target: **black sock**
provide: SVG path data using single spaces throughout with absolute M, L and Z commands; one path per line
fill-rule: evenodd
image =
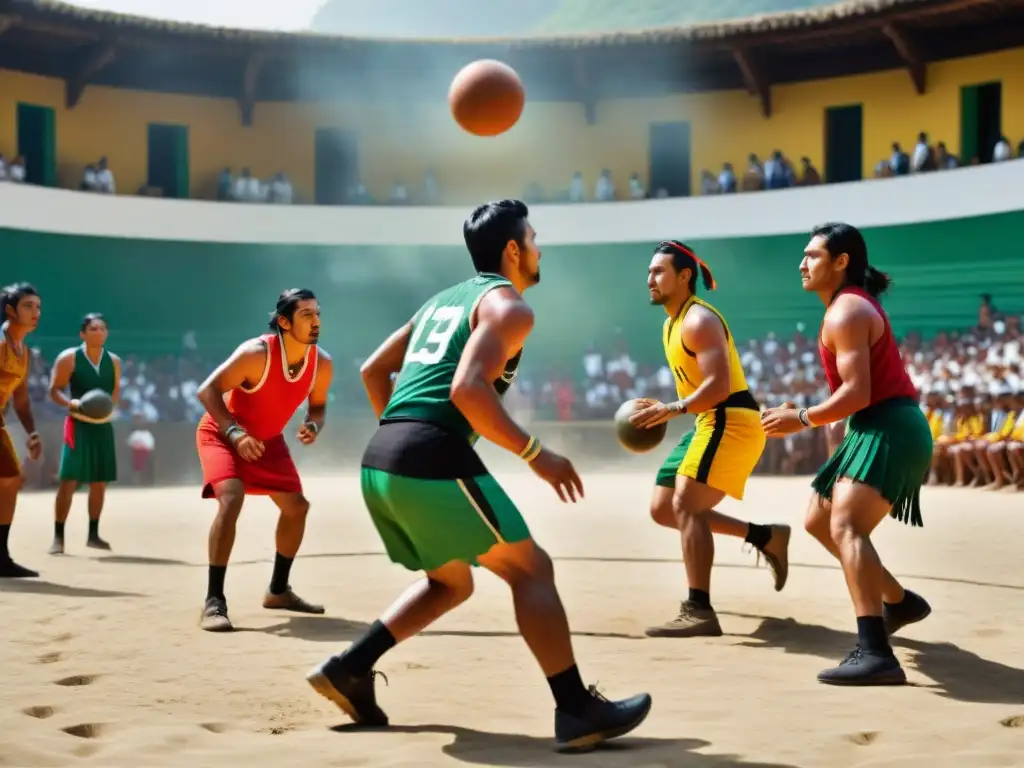
M 556 703 L 557 709 L 570 714 L 578 714 L 584 709 L 591 698 L 589 693 L 583 683 L 578 667 L 574 664 L 570 668 L 547 679 Z
M 90 519 L 88 529 L 88 540 L 95 540 L 99 538 L 99 519 Z
M 64 522 L 55 522 L 54 527 L 54 538 L 62 541 L 64 540 L 65 524 Z
M 353 675 L 359 677 L 369 674 L 378 660 L 388 651 L 396 645 L 396 640 L 389 630 L 381 621 L 377 619 L 362 637 L 350 646 L 342 655 Z
M 711 605 L 709 592 L 691 588 L 689 590 L 688 601 L 696 606 L 696 607 L 704 609 L 711 609 Z
M 224 598 L 224 586 L 227 566 L 217 566 L 211 565 L 209 567 L 207 599 L 212 598 Z
M 748 523 L 748 531 L 744 542 L 749 543 L 759 550 L 763 550 L 767 545 L 771 539 L 772 533 L 770 525 L 761 525 L 752 523 Z
M 9 557 L 8 541 L 10 530 L 10 524 L 5 525 L 0 525 L 0 557 Z
M 884 619 L 880 616 L 862 616 L 857 618 L 859 640 L 862 650 L 881 655 L 886 655 L 892 653 L 885 627 Z
M 283 594 L 288 588 L 289 582 L 290 570 L 293 562 L 293 558 L 287 558 L 277 552 L 269 590 L 272 594 L 277 595 Z

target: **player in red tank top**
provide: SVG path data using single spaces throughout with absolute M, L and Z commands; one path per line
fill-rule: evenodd
M 304 421 L 296 436 L 303 445 L 312 445 L 323 426 L 332 371 L 331 358 L 317 346 L 320 324 L 320 308 L 312 290 L 291 288 L 280 295 L 270 325 L 272 333 L 244 342 L 200 387 L 197 396 L 207 410 L 197 428 L 197 445 L 204 476 L 203 498 L 216 497 L 219 510 L 210 530 L 208 590 L 200 626 L 207 631 L 231 631 L 223 585 L 234 539 L 236 523 L 246 495 L 268 495 L 281 511 L 277 532 L 277 551 L 272 579 L 263 603 L 265 608 L 320 614 L 325 610 L 298 597 L 288 584 L 291 565 L 302 541 L 309 504 L 303 494 L 301 482 L 282 432 L 303 401 L 308 403 Z
M 904 367 L 888 319 L 877 298 L 891 285 L 888 276 L 870 266 L 864 236 L 852 225 L 836 223 L 815 228 L 800 265 L 803 289 L 817 294 L 827 308 L 818 344 L 832 396 L 817 406 L 798 410 L 791 408 L 769 409 L 761 420 L 769 437 L 781 437 L 808 428 L 849 420 L 846 437 L 813 479 L 814 492 L 805 522 L 806 529 L 841 563 L 857 615 L 859 646 L 838 666 L 818 674 L 820 682 L 844 685 L 893 685 L 906 683 L 906 677 L 889 644 L 888 636 L 902 627 L 926 618 L 932 609 L 924 599 L 903 587 L 884 567 L 870 540 L 870 534 L 887 514 L 914 525 L 922 525 L 918 495 L 929 471 L 933 450 L 929 426 L 919 406 L 917 393 Z

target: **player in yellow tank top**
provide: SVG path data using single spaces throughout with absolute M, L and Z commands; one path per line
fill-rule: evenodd
M 23 482 L 21 467 L 13 444 L 3 422 L 3 413 L 10 402 L 29 436 L 28 449 L 30 458 L 37 459 L 42 453 L 42 443 L 36 431 L 27 384 L 30 356 L 24 338 L 37 327 L 41 308 L 40 298 L 34 287 L 26 283 L 10 285 L 0 291 L 0 313 L 2 317 L 0 329 L 0 578 L 37 577 L 38 573 L 18 565 L 11 559 L 8 548 L 8 540 L 19 491 Z
M 649 266 L 648 284 L 652 303 L 664 307 L 668 315 L 662 332 L 666 358 L 674 375 L 679 401 L 667 404 L 652 400 L 630 419 L 639 428 L 654 426 L 684 413 L 696 414 L 695 429 L 685 434 L 658 471 L 650 512 L 658 524 L 681 531 L 689 594 L 675 620 L 647 630 L 648 636 L 667 637 L 718 636 L 723 632 L 710 601 L 710 581 L 714 555 L 713 533 L 743 538 L 764 556 L 773 573 L 775 590 L 782 590 L 788 574 L 789 525 L 755 525 L 718 513 L 714 508 L 727 496 L 742 500 L 747 480 L 759 461 L 766 442 L 757 402 L 749 392 L 735 344 L 725 320 L 717 310 L 696 296 L 698 277 L 709 291 L 716 287 L 709 269 L 690 248 L 675 240 L 660 243 Z

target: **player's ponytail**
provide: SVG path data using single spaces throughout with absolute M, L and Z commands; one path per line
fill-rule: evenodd
M 270 315 L 269 329 L 274 332 L 280 333 L 282 329 L 279 324 L 279 318 L 283 316 L 291 322 L 299 303 L 304 300 L 315 300 L 316 296 L 312 290 L 303 288 L 294 288 L 283 291 L 278 298 L 275 309 Z
M 691 292 L 695 293 L 696 283 L 696 271 L 700 273 L 702 284 L 706 290 L 713 291 L 717 286 L 711 271 L 707 264 L 697 256 L 692 248 L 677 240 L 671 240 L 660 243 L 656 252 L 673 256 L 673 265 L 677 272 L 688 267 L 695 272 L 690 284 Z
M 870 295 L 875 298 L 879 298 L 891 287 L 892 281 L 888 274 L 877 269 L 869 264 L 865 267 L 863 279 L 860 286 Z
M 701 272 L 702 282 L 706 290 L 715 290 L 716 286 L 716 283 L 710 270 L 706 263 L 694 256 Z

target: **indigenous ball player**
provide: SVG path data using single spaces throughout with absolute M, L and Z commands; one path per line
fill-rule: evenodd
M 629 419 L 637 428 L 648 428 L 689 412 L 696 415 L 695 429 L 685 434 L 657 473 L 650 515 L 659 524 L 680 532 L 689 593 L 675 618 L 663 625 L 649 628 L 645 634 L 654 637 L 722 636 L 721 626 L 710 600 L 710 584 L 714 555 L 714 533 L 742 538 L 764 556 L 772 572 L 776 591 L 783 589 L 788 575 L 789 526 L 747 523 L 714 510 L 728 496 L 742 501 L 747 480 L 758 463 L 766 443 L 758 404 L 749 390 L 737 350 L 725 319 L 716 309 L 696 296 L 698 276 L 707 290 L 716 288 L 710 269 L 689 247 L 678 241 L 664 241 L 657 247 L 649 267 L 648 284 L 652 304 L 663 306 L 667 315 L 662 334 L 667 363 L 673 372 L 680 400 L 667 404 L 651 399 Z
M 478 206 L 464 224 L 464 238 L 478 274 L 435 295 L 375 351 L 362 368 L 363 380 L 380 427 L 366 448 L 362 463 L 363 498 L 392 561 L 426 576 L 412 586 L 346 651 L 325 661 L 307 677 L 316 691 L 338 705 L 359 724 L 384 726 L 389 720 L 374 699 L 374 664 L 395 645 L 412 637 L 472 596 L 474 582 L 471 567 L 479 564 L 509 583 L 518 627 L 549 683 L 555 702 L 555 746 L 564 751 L 584 749 L 635 729 L 647 715 L 652 699 L 646 694 L 611 702 L 585 686 L 575 661 L 567 618 L 555 585 L 552 560 L 534 540 L 516 506 L 488 472 L 471 445 L 478 435 L 521 457 L 564 500 L 582 496 L 582 485 L 570 461 L 544 448 L 509 417 L 500 400 L 514 379 L 535 316 L 520 294 L 540 281 L 539 253 L 525 203 L 505 199 Z M 392 392 L 391 374 L 400 373 Z
M 931 429 L 920 408 L 918 394 L 904 366 L 887 316 L 878 299 L 890 286 L 889 277 L 869 264 L 866 242 L 857 228 L 845 223 L 829 223 L 814 229 L 800 265 L 803 289 L 817 293 L 826 308 L 819 339 L 819 350 L 831 394 L 824 403 L 805 409 L 782 408 L 765 410 L 763 421 L 768 437 L 781 437 L 806 428 L 848 420 L 844 440 L 817 473 L 804 527 L 841 563 L 857 617 L 859 645 L 839 666 L 819 673 L 819 682 L 841 685 L 896 685 L 906 683 L 906 676 L 890 646 L 888 636 L 904 626 L 925 619 L 932 609 L 924 599 L 901 586 L 883 566 L 869 536 L 887 514 L 917 527 L 922 524 L 919 497 L 920 487 L 926 482 L 933 453 Z
M 81 345 L 64 350 L 56 359 L 50 378 L 49 393 L 52 401 L 67 410 L 64 427 L 64 445 L 62 450 L 59 474 L 60 483 L 55 500 L 55 518 L 54 537 L 49 553 L 55 555 L 64 554 L 64 533 L 74 494 L 79 485 L 88 485 L 88 547 L 108 551 L 111 546 L 99 536 L 99 524 L 104 505 L 106 485 L 116 480 L 117 468 L 115 439 L 111 416 L 103 420 L 92 419 L 79 412 L 79 399 L 90 391 L 98 389 L 108 393 L 116 406 L 119 398 L 121 363 L 119 358 L 104 348 L 108 335 L 107 322 L 100 313 L 90 313 L 83 319 L 80 329 Z M 70 399 L 63 391 L 70 388 Z
M 13 407 L 23 427 L 29 436 L 27 445 L 29 458 L 36 460 L 42 456 L 42 441 L 36 430 L 27 383 L 30 366 L 30 352 L 25 343 L 25 338 L 38 327 L 41 311 L 41 299 L 36 289 L 28 283 L 8 285 L 0 291 L 0 308 L 3 318 L 0 328 L 0 578 L 17 578 L 36 577 L 40 574 L 14 562 L 9 553 L 8 540 L 19 491 L 24 481 L 20 463 L 10 436 L 4 426 L 4 414 L 9 403 L 13 403 Z
M 224 587 L 226 570 L 234 540 L 237 520 L 246 495 L 268 495 L 281 511 L 276 534 L 276 558 L 271 582 L 263 604 L 265 608 L 319 614 L 325 610 L 298 597 L 289 586 L 290 569 L 302 541 L 309 504 L 302 492 L 301 482 L 283 435 L 284 428 L 304 401 L 308 407 L 297 437 L 303 445 L 312 445 L 323 426 L 332 371 L 331 358 L 317 346 L 320 329 L 320 306 L 311 289 L 289 289 L 280 295 L 269 325 L 272 332 L 245 342 L 207 378 L 198 391 L 198 398 L 207 410 L 197 429 L 197 447 L 204 474 L 203 498 L 216 497 L 219 509 L 209 534 L 209 575 L 207 595 L 200 626 L 206 631 L 229 631 L 233 628 L 228 616 Z

